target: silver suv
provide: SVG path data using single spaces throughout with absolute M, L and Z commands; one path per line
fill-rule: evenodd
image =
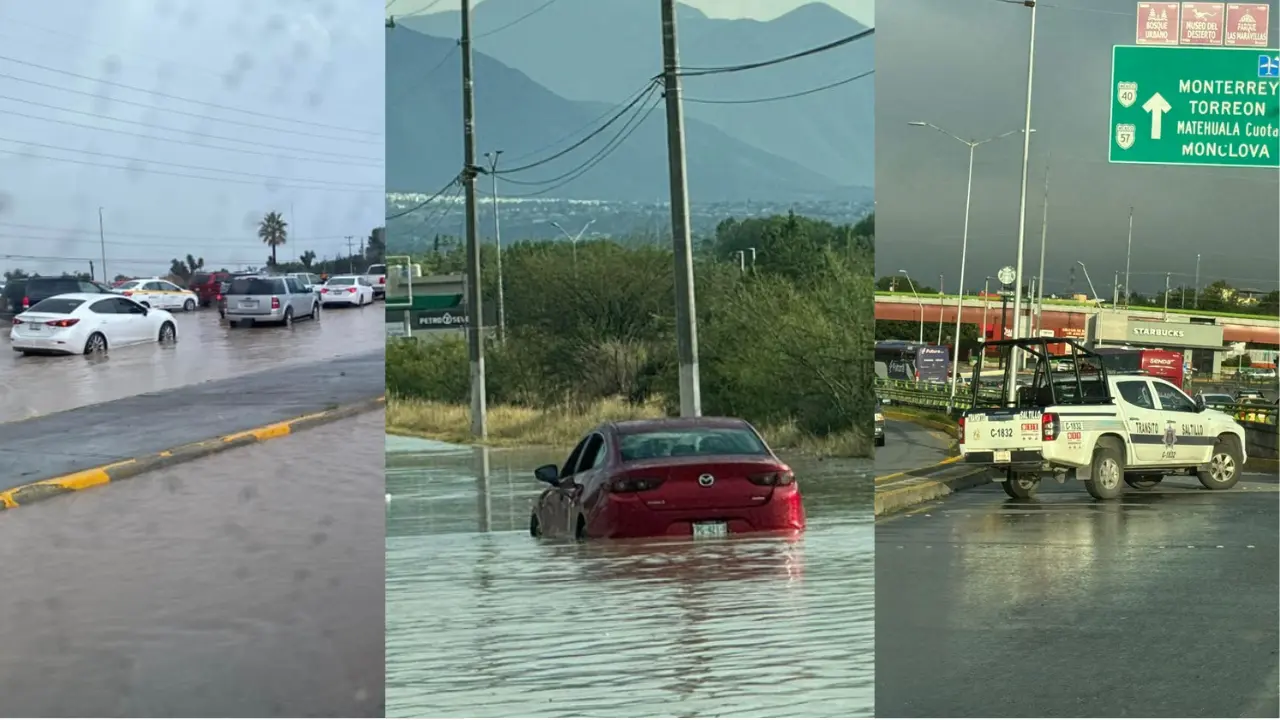
M 287 326 L 300 317 L 309 317 L 318 321 L 320 314 L 320 301 L 316 294 L 303 286 L 296 278 L 273 276 L 249 276 L 233 278 L 226 292 L 226 318 L 233 327 L 241 323 L 279 323 Z

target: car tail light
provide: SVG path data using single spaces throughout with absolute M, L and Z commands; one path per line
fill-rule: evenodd
M 794 484 L 795 480 L 794 474 L 791 470 L 780 471 L 753 475 L 748 478 L 753 484 L 765 486 L 784 486 Z
M 357 292 L 357 289 L 354 287 L 350 287 L 346 289 L 349 294 L 353 294 Z
M 221 294 L 217 294 L 215 297 L 215 300 L 220 302 L 223 298 Z
M 614 477 L 609 484 L 609 491 L 613 493 L 630 493 L 647 491 L 655 489 L 664 483 L 663 479 L 656 478 L 635 478 L 623 475 L 623 476 Z
M 22 306 L 24 310 L 30 308 L 30 300 L 28 296 L 24 296 L 22 302 Z
M 961 416 L 958 420 L 958 439 L 961 444 L 963 444 L 965 439 L 965 428 L 966 420 L 964 416 Z
M 1042 431 L 1042 437 L 1043 441 L 1053 441 L 1057 439 L 1059 432 L 1059 416 L 1054 413 L 1046 413 L 1041 417 Z
M 122 295 L 128 297 L 132 296 L 133 292 L 132 290 L 124 290 L 123 292 L 122 290 Z
M 271 297 L 271 310 L 279 310 L 281 306 L 279 297 Z
M 385 284 L 385 276 L 380 276 L 378 280 L 379 285 L 380 284 Z
M 321 294 L 328 294 L 329 290 L 327 287 L 322 287 L 320 290 Z
M 19 325 L 24 323 L 25 322 L 17 317 L 12 318 L 12 324 L 15 325 Z
M 71 318 L 69 319 L 55 320 L 44 322 L 46 326 L 58 328 L 66 328 L 74 326 L 79 322 L 79 318 Z

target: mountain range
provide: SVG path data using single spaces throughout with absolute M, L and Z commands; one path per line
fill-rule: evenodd
M 870 36 L 837 49 L 758 70 L 684 79 L 690 196 L 705 201 L 870 198 L 873 179 L 873 84 L 871 75 L 824 91 L 774 102 L 744 104 L 699 102 L 777 97 L 829 85 L 871 69 L 875 58 Z M 641 90 L 662 66 L 659 6 L 647 0 L 557 0 L 531 15 L 528 0 L 485 0 L 473 13 L 473 52 L 478 150 L 501 148 L 503 167 L 525 165 L 552 155 L 585 136 Z M 458 13 L 447 12 L 398 19 L 387 41 L 387 190 L 430 193 L 447 183 L 461 165 L 461 86 L 457 42 Z M 508 178 L 501 191 L 504 197 L 548 188 L 545 183 L 582 166 L 649 107 L 654 109 L 617 148 L 579 178 L 568 177 L 548 195 L 563 198 L 653 201 L 667 196 L 666 140 L 660 92 L 655 91 L 592 141 L 558 159 Z M 712 19 L 692 8 L 679 6 L 681 67 L 690 68 L 731 65 L 776 57 L 823 44 L 863 29 L 857 22 L 824 4 L 810 4 L 769 22 Z

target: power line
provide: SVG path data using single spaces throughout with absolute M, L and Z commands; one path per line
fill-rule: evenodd
M 424 201 L 413 207 L 385 217 L 387 221 L 394 220 L 414 212 L 434 201 L 455 185 L 460 185 L 460 176 L 456 176 L 450 182 Z
M 191 136 L 244 144 L 250 146 L 294 151 L 330 157 L 368 161 L 381 164 L 381 158 L 327 152 L 292 146 L 277 145 L 246 140 L 238 138 L 217 135 L 152 124 L 69 108 L 10 96 L 0 95 L 0 99 L 58 111 L 102 119 L 125 124 L 141 126 L 150 129 L 184 133 Z M 217 118 L 208 117 L 203 119 L 218 121 Z
M 383 133 L 290 118 L 190 98 L 166 93 L 152 89 L 148 89 L 39 64 L 11 57 L 0 55 L 0 60 L 53 73 L 143 93 L 156 97 L 201 105 L 207 107 L 283 122 L 381 138 Z
M 97 261 L 98 257 L 50 256 L 14 254 L 0 254 L 0 259 L 52 262 L 92 262 Z M 213 265 L 257 265 L 261 264 L 260 260 L 251 260 L 205 259 L 206 266 Z M 163 264 L 164 260 L 158 260 L 154 257 L 145 259 L 131 258 L 118 258 L 112 257 L 112 261 L 116 263 L 124 263 L 142 265 L 148 265 Z
M 231 148 L 190 141 L 162 137 L 112 128 L 108 128 L 53 118 L 48 118 L 6 110 L 5 115 L 27 118 L 44 122 L 54 123 L 97 131 L 106 132 L 160 142 L 173 143 L 188 146 L 202 147 L 220 151 L 238 153 L 253 156 L 290 160 L 300 162 L 308 162 L 348 166 L 382 167 L 382 163 L 354 163 L 342 160 L 314 158 L 268 153 L 238 148 Z
M 846 45 L 875 33 L 875 28 L 868 28 L 829 43 L 773 59 L 731 66 L 701 68 L 685 67 L 676 72 L 680 77 L 693 77 L 709 75 L 733 73 L 762 68 L 780 64 L 822 53 Z M 660 79 L 662 75 L 657 75 L 654 79 Z
M 430 215 L 424 222 L 425 228 L 421 234 L 428 235 L 434 233 L 443 223 L 445 220 L 459 204 L 457 201 L 458 197 L 463 191 L 463 187 L 459 184 L 454 189 L 449 198 L 444 201 L 442 208 L 439 210 L 433 220 Z
M 558 0 L 547 0 L 544 3 L 538 6 L 531 11 L 507 23 L 487 32 L 476 35 L 472 37 L 473 41 L 496 34 L 517 24 L 545 9 L 556 2 Z
M 399 16 L 402 18 L 407 18 L 421 16 L 428 14 L 432 8 L 439 4 L 442 0 L 433 0 L 433 2 L 418 10 L 405 15 Z
M 419 90 L 432 75 L 444 66 L 447 61 L 458 51 L 458 46 L 456 43 L 443 57 L 415 82 L 405 90 L 398 94 L 396 98 L 397 101 Z
M 797 98 L 821 92 L 846 85 L 874 74 L 875 70 L 869 70 L 833 83 L 799 92 L 783 95 L 751 99 L 724 100 L 691 98 L 682 96 L 682 101 L 700 104 L 715 104 L 738 105 L 765 103 Z
M 651 91 L 654 85 L 652 80 L 621 102 L 611 107 L 585 124 L 571 131 L 563 136 L 544 145 L 524 153 L 511 157 L 508 162 L 517 161 L 540 153 L 576 136 L 581 132 L 590 128 L 614 113 L 624 112 L 627 106 L 635 101 L 637 97 Z
M 133 106 L 160 112 L 164 112 L 250 128 L 342 142 L 376 145 L 384 145 L 383 140 L 360 140 L 300 131 L 286 128 L 279 128 L 240 121 L 214 117 L 185 111 L 116 98 L 104 98 L 96 93 L 69 88 L 1 73 L 0 77 L 15 81 L 68 93 L 90 97 L 100 101 L 106 99 L 110 102 Z
M 165 234 L 109 232 L 105 234 L 107 244 L 114 244 L 145 246 L 159 246 L 177 243 L 212 243 L 221 244 L 234 243 L 257 238 L 256 234 L 248 234 L 236 237 L 194 237 Z M 54 234 L 54 237 L 19 234 L 6 234 L 0 231 L 0 237 L 12 239 L 23 239 L 47 242 L 101 242 L 98 230 L 65 229 L 10 223 L 0 223 L 0 226 L 10 227 L 32 232 Z M 345 236 L 314 236 L 310 237 L 290 237 L 289 242 L 320 242 L 337 240 Z M 114 240 L 113 238 L 151 238 L 149 241 Z
M 657 81 L 652 79 L 646 88 L 611 117 L 601 126 L 580 140 L 561 151 L 543 159 L 529 164 L 503 170 L 495 173 L 502 177 L 521 172 L 544 165 L 566 155 L 580 147 L 602 133 L 630 110 L 649 98 L 657 87 Z
M 0 154 L 5 154 L 36 159 L 67 163 L 133 172 L 226 183 L 261 186 L 262 181 L 242 180 L 231 178 L 221 178 L 185 173 L 180 173 L 144 168 L 111 165 L 76 159 L 52 157 L 31 153 L 7 150 L 0 150 Z M 344 189 L 330 186 L 309 186 L 286 183 L 273 183 L 276 188 L 288 188 L 311 191 L 328 191 L 369 193 L 375 190 L 359 190 L 348 188 Z
M 0 137 L 0 141 L 23 146 L 70 152 L 93 156 L 138 163 L 152 164 L 188 170 L 222 173 L 264 180 L 290 182 L 312 182 L 316 184 L 367 190 L 381 190 L 382 185 L 347 183 L 276 176 L 223 169 L 204 166 L 190 165 L 104 153 L 95 151 L 78 149 L 29 141 Z
M 111 236 L 125 237 L 169 239 L 179 241 L 231 241 L 243 239 L 243 236 L 232 237 L 226 236 L 192 236 L 176 235 L 169 233 L 112 232 L 107 234 Z M 98 236 L 98 230 L 66 228 L 56 228 L 47 226 L 5 222 L 0 222 L 0 226 L 48 232 L 78 234 Z M 310 236 L 298 239 L 311 241 L 343 239 L 343 234 L 333 236 Z M 291 236 L 289 239 L 296 239 Z

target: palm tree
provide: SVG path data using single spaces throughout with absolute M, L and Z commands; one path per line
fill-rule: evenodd
M 287 224 L 279 212 L 271 211 L 266 214 L 260 223 L 258 231 L 259 238 L 271 248 L 271 266 L 277 266 L 277 248 L 284 245 L 287 241 Z

